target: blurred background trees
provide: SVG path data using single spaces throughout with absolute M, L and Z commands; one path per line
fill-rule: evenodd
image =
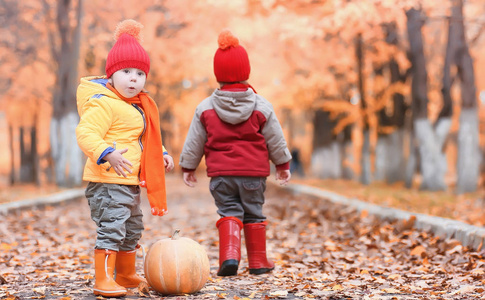
M 301 171 L 295 174 L 321 178 L 338 178 L 361 181 L 366 184 L 376 181 L 401 182 L 428 190 L 443 190 L 453 187 L 457 193 L 473 191 L 480 185 L 485 130 L 480 99 L 485 100 L 485 53 L 481 50 L 485 45 L 485 8 L 481 0 L 413 1 L 384 0 L 334 1 L 281 0 L 189 1 L 140 0 L 136 1 L 28 0 L 2 0 L 0 12 L 0 134 L 5 141 L 0 149 L 1 169 L 4 184 L 31 182 L 42 185 L 51 182 L 61 186 L 80 185 L 84 157 L 76 146 L 74 129 L 78 121 L 74 94 L 81 76 L 104 74 L 106 56 L 113 43 L 113 31 L 119 21 L 130 17 L 144 24 L 142 44 L 151 56 L 151 68 L 147 88 L 159 105 L 164 143 L 177 162 L 195 106 L 217 87 L 212 71 L 212 59 L 216 49 L 218 33 L 225 28 L 232 29 L 249 52 L 252 68 L 250 80 L 257 92 L 273 102 L 292 151 L 298 154 Z

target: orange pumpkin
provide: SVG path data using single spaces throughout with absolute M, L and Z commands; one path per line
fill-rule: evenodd
M 175 294 L 189 294 L 197 292 L 204 286 L 210 274 L 210 268 L 208 256 L 204 248 L 198 243 L 192 239 L 178 236 L 179 230 L 176 230 L 172 237 L 160 240 L 151 245 L 145 257 L 144 268 L 146 278 L 149 285 L 156 291 L 164 295 Z

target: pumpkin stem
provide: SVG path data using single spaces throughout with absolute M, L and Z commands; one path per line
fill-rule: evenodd
M 173 240 L 178 239 L 180 231 L 180 229 L 175 229 L 175 230 L 171 238 Z

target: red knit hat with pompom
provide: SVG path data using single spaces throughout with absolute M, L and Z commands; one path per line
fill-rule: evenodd
M 219 47 L 216 52 L 214 58 L 214 71 L 217 81 L 227 83 L 245 81 L 249 79 L 250 69 L 250 64 L 247 52 L 243 47 L 239 45 L 239 40 L 228 30 L 224 30 L 219 34 L 218 41 Z
M 141 37 L 140 33 L 143 25 L 134 20 L 128 19 L 119 23 L 115 31 L 115 38 L 116 42 L 115 44 L 108 54 L 105 69 L 107 77 L 111 77 L 114 72 L 126 68 L 136 68 L 142 70 L 148 75 L 150 68 L 150 60 L 148 54 L 140 44 Z

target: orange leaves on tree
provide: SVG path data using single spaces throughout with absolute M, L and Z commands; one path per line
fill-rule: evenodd
M 340 117 L 334 129 L 333 129 L 335 134 L 339 133 L 347 126 L 355 123 L 359 121 L 362 116 L 361 111 L 358 106 L 354 105 L 347 101 L 343 100 L 323 100 L 315 103 L 313 106 L 314 109 L 322 109 L 325 111 L 329 112 L 329 116 L 333 121 Z

